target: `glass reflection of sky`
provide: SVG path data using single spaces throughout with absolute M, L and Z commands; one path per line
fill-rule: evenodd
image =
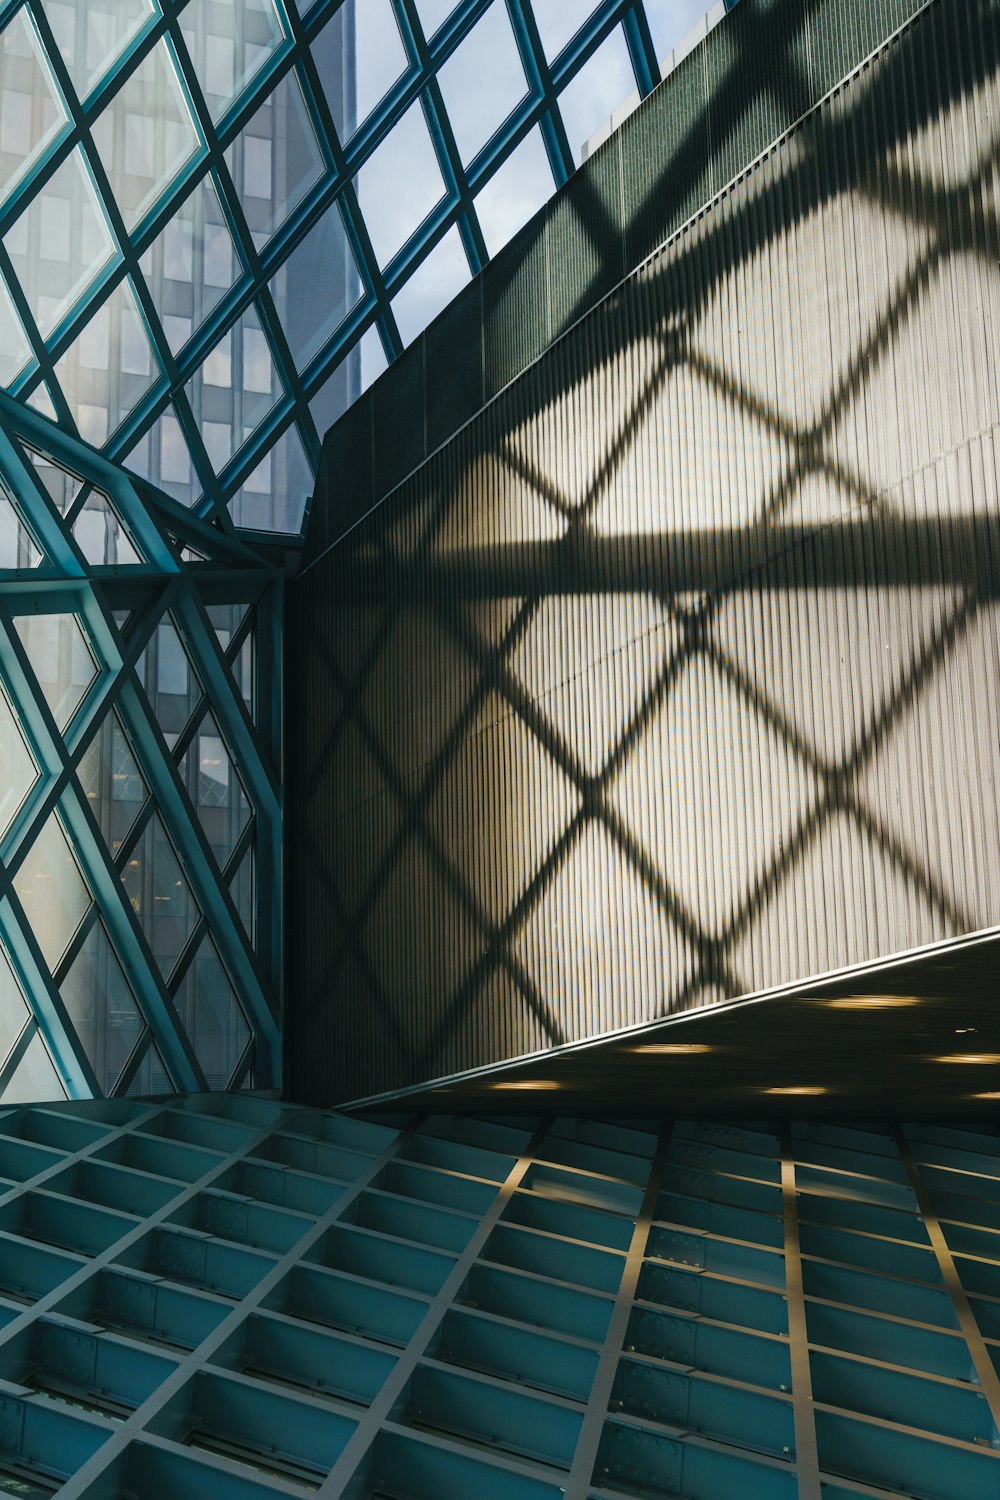
M 644 7 L 654 53 L 642 60 L 651 77 L 693 30 L 704 31 L 708 0 L 487 0 L 230 0 L 191 0 L 168 7 L 146 0 L 0 0 L 0 382 L 198 511 L 256 529 L 298 531 L 324 430 L 547 200 L 587 154 L 587 144 L 637 88 L 626 18 Z

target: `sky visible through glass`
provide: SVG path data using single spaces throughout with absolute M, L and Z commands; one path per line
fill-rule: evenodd
M 262 532 L 298 532 L 325 430 L 581 164 L 589 141 L 627 101 L 654 86 L 686 39 L 704 29 L 708 0 L 342 0 L 0 0 L 0 384 L 202 515 Z

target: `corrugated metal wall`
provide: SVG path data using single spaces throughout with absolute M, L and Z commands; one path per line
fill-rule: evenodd
M 289 591 L 289 1065 L 296 1098 L 347 1098 L 403 1085 L 995 924 L 998 913 L 998 465 L 1000 5 L 977 0 L 931 7 L 738 184 L 547 354 Z

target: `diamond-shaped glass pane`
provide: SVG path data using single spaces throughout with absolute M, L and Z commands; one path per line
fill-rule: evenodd
M 495 255 L 550 197 L 555 189 L 551 169 L 539 128 L 534 128 L 486 184 L 474 201 L 487 247 L 491 255 Z
M 313 42 L 313 53 L 341 141 L 347 141 L 372 112 L 407 67 L 407 58 L 390 0 L 346 0 Z M 354 68 L 348 65 L 353 50 Z
M 179 862 L 158 815 L 153 814 L 122 874 L 122 880 L 128 897 L 138 917 L 158 967 L 164 978 L 168 976 L 199 918 L 198 909 Z
M 506 5 L 503 0 L 495 1 L 440 69 L 438 81 L 463 162 L 468 165 L 527 92 L 527 82 Z
M 186 392 L 194 411 L 198 413 L 200 430 L 211 463 L 218 474 L 271 409 L 281 393 L 282 388 L 268 342 L 255 308 L 252 304 L 231 330 L 227 331 L 197 371 Z
M 74 537 L 87 561 L 94 565 L 134 565 L 142 561 L 112 502 L 101 491 L 91 490 L 72 527 Z
M 404 284 L 392 303 L 399 333 L 404 345 L 408 345 L 471 279 L 471 272 L 458 229 L 453 226 Z
M 5 1061 L 29 1017 L 30 1013 L 19 985 L 15 979 L 5 952 L 0 947 L 0 1065 Z
M 301 371 L 327 341 L 347 314 L 360 300 L 363 288 L 341 214 L 339 203 L 335 201 L 308 233 L 268 285 L 294 359 Z M 323 288 L 322 299 L 316 296 L 317 287 Z
M 444 182 L 420 104 L 417 100 L 360 169 L 356 184 L 360 204 L 379 265 L 385 267 L 444 195 Z
M 95 921 L 59 989 L 72 1023 L 104 1093 L 110 1093 L 143 1028 L 143 1023 L 131 989 L 101 922 Z
M 26 448 L 25 451 L 45 489 L 61 514 L 65 515 L 79 494 L 83 484 L 82 480 L 64 468 L 54 460 L 30 448 Z
M 279 17 L 272 0 L 231 0 L 223 5 L 216 0 L 192 0 L 180 16 L 180 27 L 192 59 L 196 76 L 205 95 L 213 121 L 217 121 L 230 103 L 241 94 L 284 38 Z
M 46 1102 L 66 1099 L 66 1091 L 45 1045 L 40 1032 L 36 1031 L 12 1078 L 3 1092 L 2 1102 L 5 1106 L 22 1103 Z
M 175 1003 L 210 1089 L 221 1089 L 227 1085 L 250 1038 L 250 1029 L 212 940 L 207 936 L 202 942 L 175 998 Z
M 551 62 L 596 8 L 596 0 L 583 0 L 583 3 L 566 4 L 564 0 L 532 0 L 532 7 L 543 48 L 547 58 Z M 669 4 L 676 6 L 678 0 L 668 0 Z
M 173 407 L 167 407 L 149 430 L 128 453 L 124 461 L 129 469 L 160 487 L 169 495 L 183 504 L 190 506 L 200 492 L 189 448 L 179 419 Z
M 173 1093 L 174 1086 L 162 1060 L 160 1053 L 155 1044 L 150 1043 L 139 1067 L 126 1090 L 126 1097 L 145 1097 Z
M 5 832 L 36 778 L 37 769 L 19 728 L 16 718 L 4 693 L 0 690 L 0 836 Z
M 14 887 L 46 962 L 54 969 L 91 903 L 91 896 L 56 814 L 52 813 L 29 848 L 13 879 Z
M 0 487 L 0 569 L 29 569 L 38 565 L 42 555 L 18 510 L 5 492 Z
M 32 200 L 3 239 L 32 315 L 43 336 L 47 338 L 115 254 L 115 243 L 105 219 L 81 149 L 77 148 L 68 156 Z
M 0 33 L 0 200 L 20 181 L 69 117 L 58 92 L 41 42 L 31 22 L 30 13 L 26 7 L 17 11 Z
M 121 87 L 91 129 L 127 229 L 131 230 L 200 147 L 172 54 L 165 40 L 161 40 L 146 56 Z
M 0 384 L 7 386 L 22 371 L 32 358 L 32 351 L 6 285 L 0 279 Z
M 220 869 L 225 866 L 251 815 L 251 807 L 213 715 L 209 713 L 204 716 L 192 745 L 182 758 L 179 769 Z
M 45 699 L 60 731 L 66 727 L 98 674 L 98 669 L 77 616 L 70 614 L 17 616 L 14 622 Z
M 67 70 L 81 99 L 85 97 L 121 54 L 132 39 L 155 12 L 152 0 L 43 0 L 45 11 Z
M 158 625 L 149 645 L 137 662 L 137 672 L 153 707 L 157 721 L 168 745 L 172 747 L 190 718 L 195 705 L 200 701 L 203 691 L 201 683 L 194 670 L 172 618 L 168 615 Z
M 55 366 L 55 373 L 74 420 L 86 440 L 99 448 L 152 386 L 160 373 L 130 284 L 127 279 L 120 283 L 87 323 L 81 333 Z
M 260 249 L 325 170 L 323 157 L 295 70 L 285 75 L 226 152 L 225 159 L 231 173 L 255 244 Z
M 206 176 L 179 208 L 139 262 L 171 351 L 176 355 L 233 284 L 241 268 L 213 178 Z
M 112 712 L 105 720 L 79 763 L 77 774 L 82 789 L 113 855 L 117 853 L 148 794 L 148 788 L 116 714 Z
M 306 502 L 313 488 L 314 476 L 297 429 L 293 426 L 286 431 L 263 457 L 247 477 L 230 502 L 230 511 L 236 526 L 249 529 L 285 533 L 299 532 Z
M 457 0 L 416 0 L 416 9 L 425 35 L 428 39 L 435 33 L 456 8 Z

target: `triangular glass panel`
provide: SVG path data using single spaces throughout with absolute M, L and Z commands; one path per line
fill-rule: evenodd
M 108 497 L 98 490 L 92 490 L 72 526 L 74 537 L 87 562 L 95 566 L 106 565 L 124 566 L 138 564 L 142 561 L 116 509 Z
M 117 854 L 148 794 L 148 787 L 116 714 L 112 712 L 104 721 L 78 765 L 77 776 L 112 854 Z
M 2 1105 L 49 1102 L 66 1099 L 67 1093 L 45 1045 L 40 1032 L 36 1031 L 12 1078 L 3 1092 Z
M 0 487 L 0 569 L 32 569 L 42 561 L 42 554 L 35 541 L 33 536 L 10 497 Z
M 160 621 L 146 649 L 139 658 L 136 668 L 167 744 L 171 749 L 188 722 L 194 709 L 203 696 L 202 685 L 191 663 L 172 618 L 169 614 Z
M 175 998 L 175 1004 L 210 1089 L 225 1089 L 251 1036 L 247 1021 L 213 942 L 206 935 L 191 963 Z
M 125 1091 L 125 1097 L 146 1097 L 172 1093 L 176 1091 L 164 1064 L 159 1050 L 155 1043 L 150 1042 L 142 1061 Z
M 251 816 L 251 808 L 213 715 L 209 711 L 202 720 L 197 735 L 181 760 L 179 769 L 220 869 L 225 866 Z
M 251 945 L 255 945 L 254 922 L 254 847 L 252 843 L 242 859 L 230 884 L 230 893 Z
M 231 641 L 238 630 L 250 607 L 248 603 L 241 603 L 217 605 L 207 605 L 206 612 L 223 652 L 227 650 Z
M 199 919 L 200 913 L 169 838 L 158 815 L 153 814 L 122 873 L 122 881 L 162 976 L 167 979 Z
M 66 515 L 82 489 L 84 482 L 48 456 L 27 446 L 25 451 L 45 489 L 61 514 Z
M 40 383 L 26 399 L 28 405 L 37 411 L 54 421 L 58 421 L 58 415 L 48 388 L 46 384 Z
M 116 1081 L 133 1050 L 144 1024 L 130 987 L 101 922 L 96 920 L 59 989 L 68 1014 L 104 1094 L 110 1095 Z
M 65 729 L 83 700 L 98 674 L 97 664 L 77 615 L 68 614 L 17 615 L 14 623 L 45 699 L 60 731 Z
M 57 815 L 53 811 L 28 850 L 13 879 L 13 886 L 46 962 L 53 971 L 91 904 L 91 893 L 77 864 Z
M 0 1065 L 6 1060 L 31 1014 L 19 985 L 16 980 L 5 952 L 0 947 Z
M 0 689 L 0 837 L 6 831 L 38 776 L 36 765 L 21 732 L 18 722 L 4 693 Z

